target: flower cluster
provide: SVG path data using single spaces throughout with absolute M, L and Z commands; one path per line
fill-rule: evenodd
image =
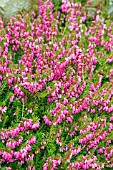
M 28 143 L 23 147 L 21 147 L 20 150 L 17 151 L 18 146 L 21 146 L 24 140 L 21 132 L 25 131 L 23 132 L 25 133 L 30 131 L 28 130 L 35 130 L 40 127 L 39 126 L 40 123 L 38 122 L 32 122 L 32 120 L 28 119 L 29 120 L 25 119 L 24 120 L 20 122 L 17 128 L 13 128 L 9 130 L 2 129 L 1 131 L 0 138 L 3 143 L 5 143 L 6 149 L 7 150 L 2 149 L 0 152 L 1 160 L 3 162 L 14 162 L 16 160 L 19 162 L 17 163 L 23 165 L 26 160 L 27 162 L 33 160 L 34 154 L 29 153 L 31 150 L 31 145 L 35 144 L 36 142 L 36 136 L 33 136 L 29 138 L 26 142 Z M 10 148 L 10 150 L 7 149 Z

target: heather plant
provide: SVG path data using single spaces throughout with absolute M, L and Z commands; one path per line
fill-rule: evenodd
M 110 19 L 104 12 L 102 5 L 98 6 L 96 13 L 89 19 L 87 9 L 89 2 L 84 5 L 78 2 L 77 3 L 72 0 L 64 0 L 56 5 L 49 0 L 44 2 L 40 1 L 37 13 L 33 11 L 27 14 L 23 11 L 18 15 L 11 18 L 5 28 L 2 19 L 0 21 L 0 165 L 2 170 L 42 170 L 49 170 L 60 169 L 64 170 L 95 169 L 99 170 L 104 169 L 109 169 L 113 167 L 113 77 L 113 23 Z

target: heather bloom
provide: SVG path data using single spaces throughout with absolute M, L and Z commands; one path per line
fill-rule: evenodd
M 10 98 L 10 102 L 13 102 L 14 98 L 14 93 Z
M 2 114 L 6 112 L 7 111 L 7 107 L 6 106 L 4 107 L 0 107 L 0 110 Z
M 51 121 L 49 120 L 47 116 L 42 117 L 44 118 L 44 122 L 48 125 L 50 126 L 51 125 Z
M 34 136 L 26 142 L 29 144 L 35 144 L 36 142 L 36 136 Z
M 25 169 L 28 170 L 35 170 L 35 167 L 30 165 L 27 165 L 29 166 Z
M 110 121 L 113 121 L 113 114 L 110 118 Z
M 12 168 L 10 167 L 6 167 L 6 170 L 12 170 Z
M 31 128 L 31 129 L 36 130 L 38 127 L 39 129 L 40 122 L 37 122 L 33 124 Z

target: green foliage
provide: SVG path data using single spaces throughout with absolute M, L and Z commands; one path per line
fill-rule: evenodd
M 52 0 L 52 2 L 55 8 L 57 8 L 61 6 L 62 2 L 62 0 Z

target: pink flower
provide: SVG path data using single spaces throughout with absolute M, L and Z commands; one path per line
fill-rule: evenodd
M 32 138 L 27 141 L 29 145 L 31 144 L 35 144 L 36 142 L 36 136 L 33 136 Z
M 6 170 L 12 170 L 12 168 L 10 167 L 6 167 Z
M 4 107 L 0 107 L 0 112 L 1 110 L 2 114 L 6 112 L 7 111 L 7 107 L 6 106 Z
M 68 116 L 66 121 L 67 123 L 70 122 L 72 123 L 73 119 L 72 115 L 69 116 L 69 118 Z
M 46 123 L 49 127 L 51 125 L 51 121 L 49 120 L 47 116 L 42 117 L 44 118 L 45 125 Z
M 37 122 L 33 124 L 31 128 L 33 130 L 35 130 L 39 128 L 40 122 Z
M 102 154 L 103 153 L 103 149 L 101 147 L 98 151 L 99 154 Z
M 113 121 L 113 114 L 110 118 L 110 121 Z
M 14 93 L 10 98 L 10 102 L 13 102 L 14 98 Z

